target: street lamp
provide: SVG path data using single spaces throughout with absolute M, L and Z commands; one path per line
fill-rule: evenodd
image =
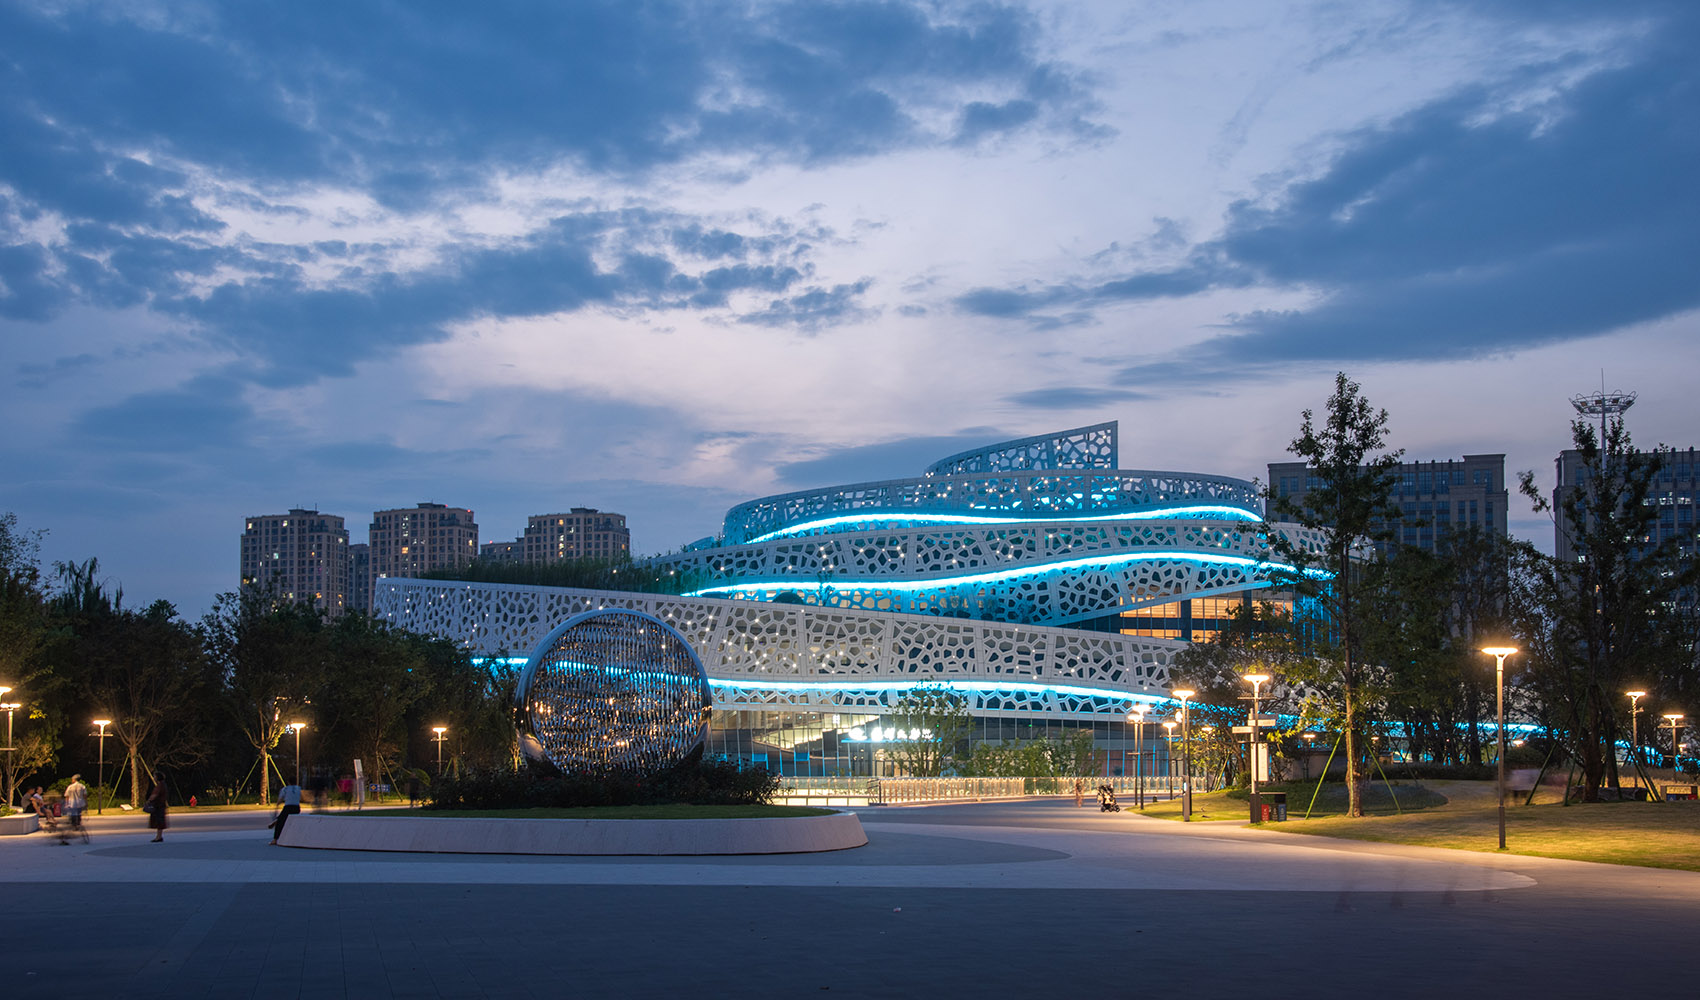
M 1637 768 L 1636 783 L 1639 787 L 1641 761 L 1638 750 L 1638 718 L 1640 711 L 1638 704 L 1639 699 L 1646 696 L 1646 692 L 1638 690 L 1625 692 L 1626 696 L 1631 697 L 1632 707 L 1632 737 L 1631 758 Z
M 301 731 L 307 726 L 305 722 L 296 721 L 288 723 L 287 728 L 293 730 L 295 738 L 295 746 L 296 768 L 295 783 L 299 788 L 301 781 Z
M 18 703 L 0 703 L 0 709 L 4 709 L 7 714 L 7 734 L 5 750 L 7 754 L 7 773 L 9 777 L 13 774 L 12 759 L 14 750 L 13 739 L 13 712 L 22 706 Z M 8 807 L 12 806 L 15 793 L 15 787 L 7 787 L 5 803 Z M 0 692 L 0 696 L 11 689 L 7 688 Z
M 97 815 L 102 813 L 102 802 L 105 796 L 104 781 L 104 740 L 107 734 L 105 728 L 113 723 L 107 719 L 97 719 L 92 721 L 99 729 L 99 769 L 97 780 L 100 786 L 102 799 L 97 799 Z
M 1479 651 L 1496 657 L 1497 722 L 1497 755 L 1498 827 L 1499 849 L 1506 850 L 1505 796 L 1506 798 L 1504 711 L 1504 662 L 1507 657 L 1520 651 L 1514 647 L 1484 647 Z
M 447 727 L 439 726 L 431 728 L 436 735 L 433 739 L 437 744 L 437 772 L 440 777 L 442 773 L 442 756 L 443 744 L 446 738 Z
M 1242 678 L 1253 686 L 1253 703 L 1250 721 L 1250 734 L 1249 753 L 1251 773 L 1250 785 L 1251 823 L 1262 822 L 1258 775 L 1260 686 L 1272 680 L 1270 675 L 1261 673 L 1244 674 Z
M 1143 709 L 1136 709 L 1127 715 L 1127 720 L 1134 724 L 1135 758 L 1136 798 L 1139 808 L 1143 811 L 1144 803 L 1142 769 L 1142 737 L 1145 717 Z
M 1302 738 L 1305 742 L 1305 778 L 1308 782 L 1312 754 L 1314 749 L 1314 741 L 1317 734 L 1310 732 L 1302 733 Z
M 1673 781 L 1679 776 L 1679 756 L 1680 748 L 1678 742 L 1679 721 L 1685 717 L 1679 713 L 1668 713 L 1663 716 L 1669 723 L 1671 728 L 1672 761 Z
M 1190 822 L 1192 810 L 1192 789 L 1190 759 L 1190 713 L 1188 700 L 1196 694 L 1193 689 L 1175 689 L 1171 695 L 1182 703 L 1182 816 L 1183 822 Z
M 1167 747 L 1166 762 L 1167 785 L 1166 789 L 1172 800 L 1174 790 L 1173 786 L 1174 770 L 1173 752 L 1174 736 L 1174 730 L 1178 723 L 1172 720 L 1162 722 L 1162 724 L 1166 731 Z

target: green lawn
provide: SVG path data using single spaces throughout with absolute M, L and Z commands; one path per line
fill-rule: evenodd
M 1700 801 L 1665 803 L 1612 802 L 1564 806 L 1557 803 L 1507 806 L 1507 853 L 1595 862 L 1700 871 Z M 1268 826 L 1281 832 L 1497 853 L 1497 813 L 1490 782 L 1433 782 L 1435 789 L 1453 794 L 1447 805 L 1399 816 L 1376 815 L 1353 820 L 1337 815 Z
M 1365 788 L 1365 810 L 1372 815 L 1432 809 L 1448 801 L 1445 796 L 1424 785 L 1394 782 L 1391 788 L 1378 780 Z M 1249 817 L 1249 791 L 1242 789 L 1194 794 L 1193 821 L 1246 821 Z M 1295 819 L 1304 816 L 1316 790 L 1315 782 L 1297 782 L 1265 786 L 1263 791 L 1286 792 L 1289 817 Z M 1346 787 L 1340 783 L 1323 784 L 1311 815 L 1317 817 L 1345 814 L 1347 805 Z M 1146 806 L 1145 814 L 1163 819 L 1180 820 L 1181 802 L 1177 799 Z M 1127 796 L 1122 796 L 1123 808 L 1127 809 Z
M 533 819 L 643 819 L 651 820 L 755 818 L 791 818 L 828 815 L 835 810 L 810 807 L 767 805 L 701 805 L 668 804 L 664 805 L 558 808 L 528 808 L 484 810 L 384 809 L 370 809 L 347 812 L 339 815 L 390 816 L 411 816 L 425 818 L 510 818 Z

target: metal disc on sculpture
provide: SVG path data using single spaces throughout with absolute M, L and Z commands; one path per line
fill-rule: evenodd
M 712 705 L 709 685 L 701 661 L 681 633 L 654 616 L 625 610 L 602 610 L 576 615 L 551 632 L 532 655 L 520 679 L 516 695 L 522 729 L 520 743 L 529 757 L 545 759 L 566 773 L 594 773 L 621 770 L 653 770 L 675 764 L 705 741 Z

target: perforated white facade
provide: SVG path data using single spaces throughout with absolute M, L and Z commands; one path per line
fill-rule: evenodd
M 455 639 L 484 656 L 525 656 L 560 622 L 586 611 L 613 608 L 652 614 L 681 632 L 697 652 L 716 690 L 715 708 L 877 712 L 907 688 L 926 681 L 947 682 L 969 698 L 971 711 L 990 714 L 1041 711 L 1061 717 L 1121 716 L 1134 702 L 1164 697 L 1173 655 L 1187 645 L 1178 641 L 947 618 L 741 601 L 514 585 L 390 579 L 379 581 L 373 600 L 378 615 L 409 630 Z

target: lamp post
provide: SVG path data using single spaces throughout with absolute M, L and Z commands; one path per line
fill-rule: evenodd
M 1167 744 L 1166 771 L 1168 780 L 1167 785 L 1167 791 L 1172 800 L 1174 791 L 1173 787 L 1174 767 L 1173 755 L 1174 733 L 1177 722 L 1171 720 L 1161 723 L 1166 731 Z
M 442 773 L 442 758 L 443 744 L 446 738 L 447 727 L 439 726 L 431 728 L 435 734 L 434 741 L 437 745 L 437 772 L 440 777 Z
M 1250 724 L 1249 760 L 1251 773 L 1250 784 L 1250 796 L 1251 822 L 1257 823 L 1262 821 L 1258 774 L 1260 687 L 1271 680 L 1270 675 L 1261 673 L 1245 674 L 1242 678 L 1253 686 L 1253 703 Z
M 1182 712 L 1182 816 L 1183 822 L 1190 822 L 1192 810 L 1192 789 L 1190 759 L 1190 713 L 1188 700 L 1197 693 L 1192 689 L 1177 689 L 1172 692 L 1172 696 L 1181 702 Z
M 1638 690 L 1625 692 L 1626 696 L 1631 697 L 1632 707 L 1631 715 L 1632 729 L 1631 761 L 1637 765 L 1637 771 L 1635 779 L 1638 788 L 1640 779 L 1640 767 L 1641 761 L 1638 748 L 1638 718 L 1640 711 L 1638 704 L 1639 699 L 1645 696 L 1647 692 Z
M 13 712 L 22 706 L 18 703 L 0 703 L 0 707 L 7 712 L 7 734 L 5 750 L 7 754 L 7 774 L 9 778 L 5 801 L 6 807 L 12 807 L 15 795 L 15 789 L 10 778 L 12 774 L 12 762 L 14 750 L 13 739 Z M 11 689 L 0 690 L 0 696 Z
M 1497 752 L 1498 836 L 1499 849 L 1504 850 L 1506 846 L 1506 827 L 1505 808 L 1506 786 L 1505 770 L 1504 695 L 1503 665 L 1508 656 L 1520 651 L 1514 647 L 1483 647 L 1480 652 L 1496 657 L 1497 725 Z
M 111 725 L 111 720 L 105 719 L 91 720 L 99 729 L 99 759 L 97 780 L 100 786 L 102 799 L 97 799 L 97 815 L 101 814 L 103 799 L 105 794 L 104 785 L 104 740 L 106 736 L 106 727 Z
M 1679 721 L 1685 717 L 1679 713 L 1668 713 L 1663 716 L 1669 723 L 1671 730 L 1672 761 L 1673 781 L 1679 776 L 1679 753 L 1680 749 L 1678 741 Z
M 1134 724 L 1135 760 L 1135 791 L 1138 807 L 1143 811 L 1144 803 L 1142 768 L 1142 739 L 1145 716 L 1143 710 L 1136 709 L 1127 716 L 1128 721 Z
M 1311 757 L 1313 751 L 1316 734 L 1311 732 L 1302 733 L 1305 749 L 1305 778 L 1308 782 L 1310 769 Z
M 295 738 L 295 772 L 295 783 L 299 788 L 301 781 L 301 732 L 306 726 L 306 722 L 295 721 L 289 723 L 287 728 L 293 730 Z

